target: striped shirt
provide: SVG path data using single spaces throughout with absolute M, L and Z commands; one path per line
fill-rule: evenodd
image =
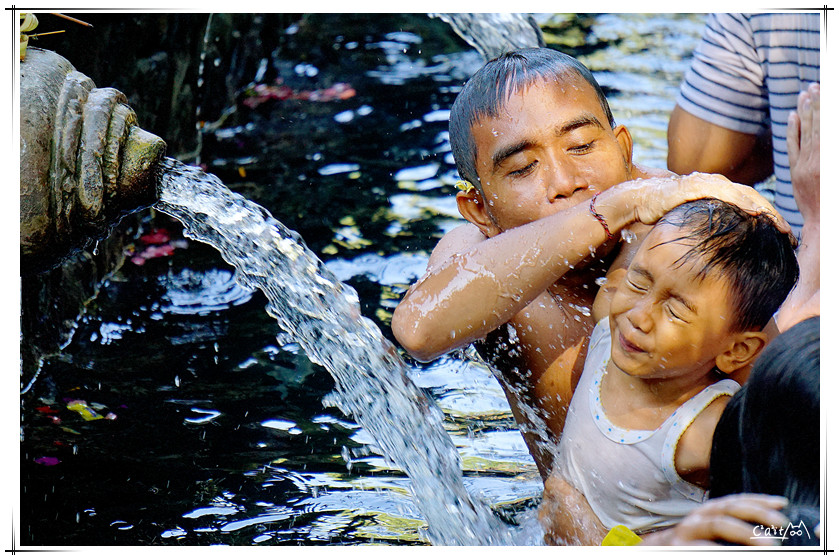
M 796 108 L 798 93 L 814 82 L 820 82 L 820 13 L 763 13 L 758 14 L 712 14 L 708 17 L 701 42 L 694 52 L 690 68 L 686 74 L 677 101 L 678 105 L 691 114 L 713 124 L 747 134 L 759 135 L 771 128 L 775 177 L 774 204 L 798 235 L 804 222 L 793 197 L 786 138 L 788 114 Z

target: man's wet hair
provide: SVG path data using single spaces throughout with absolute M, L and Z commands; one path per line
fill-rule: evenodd
M 549 48 L 527 48 L 508 52 L 488 62 L 475 74 L 471 77 L 457 97 L 451 109 L 449 129 L 453 156 L 460 176 L 482 190 L 476 168 L 477 148 L 471 131 L 473 125 L 485 118 L 494 118 L 498 116 L 511 95 L 524 89 L 538 80 L 562 82 L 575 75 L 582 77 L 593 87 L 611 128 L 615 126 L 613 115 L 602 89 L 588 69 L 573 57 Z
M 696 275 L 701 279 L 710 273 L 717 273 L 727 281 L 734 314 L 730 327 L 733 333 L 764 328 L 798 280 L 799 269 L 795 253 L 796 240 L 792 235 L 780 232 L 767 214 L 749 215 L 737 206 L 715 199 L 701 199 L 680 205 L 668 212 L 657 224 L 668 224 L 681 228 L 683 236 L 664 243 L 687 242 L 693 246 L 675 263 L 680 266 L 686 263 L 701 265 Z

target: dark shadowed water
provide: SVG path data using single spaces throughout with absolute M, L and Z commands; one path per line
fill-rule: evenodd
M 369 432 L 335 405 L 341 401 L 331 374 L 315 363 L 266 311 L 266 296 L 236 283 L 233 269 L 213 247 L 185 238 L 180 223 L 151 210 L 124 266 L 101 288 L 62 355 L 49 361 L 22 397 L 21 488 L 21 545 L 174 544 L 428 544 L 428 529 L 404 473 L 385 459 Z M 440 236 L 460 222 L 454 203 L 455 174 L 447 133 L 448 110 L 460 86 L 482 61 L 464 42 L 458 51 L 406 28 L 389 28 L 387 18 L 354 19 L 350 25 L 324 14 L 287 29 L 280 49 L 225 121 L 206 124 L 200 163 L 232 189 L 261 206 L 299 235 L 335 276 L 358 291 L 360 311 L 391 340 L 390 317 L 403 292 L 424 270 L 426 258 Z M 686 61 L 701 32 L 701 16 L 600 15 L 575 18 L 561 15 L 540 17 L 548 44 L 581 57 L 605 87 L 617 119 L 633 132 L 637 162 L 664 167 L 667 120 Z M 408 360 L 407 375 L 443 412 L 443 424 L 461 458 L 466 490 L 490 505 L 504 522 L 529 529 L 543 487 L 496 381 L 465 352 L 421 365 Z M 286 89 L 272 81 L 282 75 Z

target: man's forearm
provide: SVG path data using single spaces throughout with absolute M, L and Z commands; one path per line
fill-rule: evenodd
M 480 243 L 465 253 L 454 255 L 411 289 L 393 315 L 394 331 L 402 344 L 419 359 L 430 359 L 479 339 L 505 323 L 608 239 L 604 228 L 589 212 L 587 203 L 507 231 Z M 605 213 L 610 228 L 616 233 L 627 224 L 632 215 L 623 204 L 615 202 Z M 608 190 L 600 196 L 607 199 Z

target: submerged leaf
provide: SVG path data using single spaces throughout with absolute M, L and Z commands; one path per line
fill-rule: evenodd
M 74 411 L 81 415 L 84 420 L 89 421 L 105 418 L 92 408 L 83 400 L 74 400 L 67 403 L 67 409 Z

